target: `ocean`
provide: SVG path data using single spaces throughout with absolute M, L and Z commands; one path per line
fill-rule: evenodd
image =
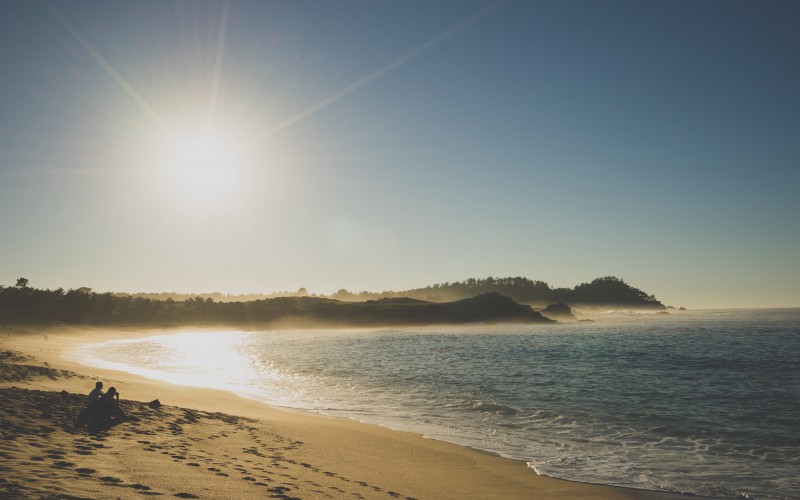
M 175 383 L 225 389 L 277 406 L 301 409 L 378 424 L 492 452 L 527 462 L 537 473 L 570 480 L 726 498 L 781 499 L 800 498 L 800 309 L 675 312 L 668 314 L 607 314 L 590 323 L 542 325 L 477 325 L 441 327 L 254 331 L 216 331 L 209 329 L 83 346 L 72 354 L 86 364 L 124 370 Z

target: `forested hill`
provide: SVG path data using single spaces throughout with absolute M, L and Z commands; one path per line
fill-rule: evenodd
M 421 288 L 397 292 L 383 292 L 379 294 L 368 292 L 355 294 L 343 289 L 331 296 L 343 300 L 363 300 L 380 296 L 408 297 L 431 301 L 452 301 L 487 293 L 498 293 L 508 297 L 519 303 L 542 307 L 555 303 L 564 303 L 573 306 L 593 306 L 600 307 L 665 309 L 664 305 L 653 296 L 627 284 L 620 278 L 611 276 L 598 278 L 588 283 L 583 283 L 573 288 L 552 288 L 545 282 L 519 277 L 472 279 L 451 283 L 437 284 Z
M 219 300 L 206 296 L 182 297 L 159 299 L 119 293 L 95 293 L 90 288 L 45 290 L 30 288 L 26 279 L 20 278 L 14 287 L 0 287 L 0 325 L 24 323 L 104 324 L 135 323 L 188 323 L 207 322 L 267 324 L 283 322 L 346 325 L 384 325 L 524 321 L 548 321 L 530 307 L 541 308 L 556 303 L 567 304 L 574 307 L 589 306 L 599 307 L 665 309 L 664 305 L 655 298 L 615 277 L 599 278 L 572 288 L 551 288 L 547 283 L 518 277 L 497 279 L 470 279 L 460 282 L 439 284 L 417 289 L 395 292 L 369 292 L 353 293 L 343 290 L 329 296 L 310 296 L 302 289 L 291 296 L 275 296 L 252 300 Z
M 0 289 L 0 325 L 33 324 L 106 325 L 118 324 L 151 325 L 209 324 L 254 325 L 271 327 L 338 326 L 378 326 L 516 322 L 531 323 L 546 323 L 551 321 L 532 309 L 499 294 L 491 293 L 451 302 L 432 302 L 406 298 L 388 298 L 358 302 L 349 302 L 317 297 L 283 297 L 242 302 L 215 302 L 211 299 L 196 298 L 184 301 L 160 300 L 93 292 L 88 289 L 70 290 L 40 290 L 23 286 Z
M 546 282 L 520 277 L 469 279 L 457 282 L 430 285 L 423 288 L 397 291 L 367 291 L 355 292 L 343 289 L 329 295 L 309 293 L 304 287 L 294 291 L 285 291 L 263 294 L 228 295 L 219 293 L 189 294 L 167 293 L 138 293 L 134 294 L 120 293 L 114 295 L 155 300 L 169 300 L 180 301 L 202 299 L 217 302 L 244 302 L 270 298 L 287 297 L 310 297 L 336 299 L 342 301 L 359 301 L 376 300 L 384 298 L 411 298 L 433 302 L 443 302 L 460 300 L 486 293 L 499 293 L 520 303 L 542 308 L 555 303 L 564 303 L 574 307 L 587 306 L 621 308 L 642 308 L 664 310 L 664 305 L 653 296 L 627 284 L 620 278 L 611 276 L 598 278 L 588 283 L 583 283 L 573 288 L 553 288 Z

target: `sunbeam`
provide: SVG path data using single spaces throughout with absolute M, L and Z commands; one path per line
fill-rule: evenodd
M 254 143 L 262 141 L 308 118 L 368 84 L 407 63 L 480 20 L 507 2 L 507 0 L 499 0 L 414 49 L 402 55 L 364 77 L 281 122 L 253 138 L 250 142 Z
M 219 27 L 219 33 L 217 39 L 212 80 L 212 85 L 209 98 L 209 102 L 207 123 L 213 123 L 218 98 L 225 47 L 227 20 L 230 2 L 227 0 L 222 3 Z
M 58 22 L 90 55 L 101 68 L 106 71 L 129 96 L 134 99 L 141 108 L 165 131 L 169 130 L 167 123 L 161 116 L 133 86 L 102 56 L 103 55 L 77 31 L 66 18 L 59 13 L 57 9 L 46 0 L 41 0 L 51 14 Z

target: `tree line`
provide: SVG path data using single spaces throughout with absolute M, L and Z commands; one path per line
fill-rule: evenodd
M 310 293 L 304 286 L 295 291 L 280 291 L 267 294 L 245 294 L 235 295 L 218 293 L 184 294 L 169 292 L 128 294 L 124 293 L 114 294 L 121 297 L 128 296 L 158 300 L 170 300 L 181 301 L 201 299 L 211 299 L 215 302 L 244 302 L 271 298 L 292 297 L 304 297 L 327 298 L 345 301 L 362 301 L 404 297 L 435 302 L 444 302 L 464 299 L 486 293 L 500 293 L 520 303 L 541 307 L 560 302 L 576 306 L 583 305 L 629 307 L 664 309 L 664 305 L 656 298 L 628 284 L 622 279 L 612 276 L 598 278 L 590 282 L 580 284 L 573 288 L 554 288 L 544 281 L 528 279 L 524 277 L 486 278 L 481 279 L 471 278 L 461 281 L 430 285 L 425 287 L 398 291 L 366 291 L 354 292 L 343 288 L 331 294 L 320 294 Z
M 436 284 L 421 288 L 395 292 L 368 292 L 352 293 L 344 289 L 332 294 L 331 298 L 342 300 L 366 300 L 384 297 L 406 297 L 432 301 L 447 301 L 458 300 L 486 293 L 498 293 L 508 297 L 519 303 L 530 304 L 540 307 L 555 303 L 564 303 L 574 306 L 582 305 L 664 309 L 664 305 L 656 298 L 626 283 L 623 279 L 612 276 L 598 278 L 588 283 L 582 283 L 573 288 L 552 288 L 547 282 L 520 277 L 489 278 L 479 279 L 471 278 L 461 281 Z
M 317 297 L 280 297 L 243 302 L 215 302 L 210 298 L 197 297 L 183 301 L 163 300 L 94 292 L 89 288 L 45 290 L 28 287 L 26 279 L 13 287 L 0 287 L 0 325 L 37 324 L 99 325 L 110 324 L 162 325 L 215 323 L 296 326 L 364 326 L 459 323 L 478 322 L 549 322 L 536 311 L 499 294 L 486 294 L 454 302 L 433 302 L 404 298 L 389 298 L 356 302 Z
M 328 319 L 360 313 L 354 308 L 336 308 L 337 304 L 355 302 L 372 303 L 359 312 L 386 311 L 389 306 L 396 309 L 410 306 L 399 299 L 404 298 L 429 303 L 448 303 L 488 294 L 499 294 L 515 302 L 540 307 L 555 303 L 578 305 L 665 309 L 664 305 L 653 296 L 627 284 L 621 279 L 609 276 L 596 279 L 572 288 L 551 288 L 547 283 L 520 277 L 474 279 L 434 285 L 400 292 L 370 292 L 352 293 L 343 289 L 329 296 L 312 296 L 303 289 L 294 294 L 287 292 L 253 300 L 216 300 L 210 296 L 197 295 L 176 299 L 169 295 L 157 298 L 117 293 L 97 293 L 88 287 L 66 290 L 60 288 L 53 290 L 31 288 L 27 279 L 21 277 L 13 287 L 0 286 L 0 324 L 53 322 L 71 324 L 209 322 L 270 321 L 278 317 L 296 316 Z M 417 304 L 416 312 L 423 309 Z

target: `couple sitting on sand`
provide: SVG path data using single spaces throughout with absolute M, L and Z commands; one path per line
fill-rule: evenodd
M 86 401 L 86 407 L 81 413 L 78 418 L 77 426 L 80 427 L 87 425 L 91 431 L 97 431 L 109 428 L 127 419 L 127 416 L 119 404 L 119 394 L 114 387 L 110 387 L 106 393 L 103 393 L 103 383 L 98 381 L 95 387 L 88 395 Z

